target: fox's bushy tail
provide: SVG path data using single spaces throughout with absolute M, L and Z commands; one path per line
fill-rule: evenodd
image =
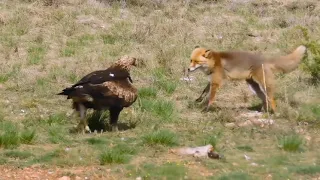
M 304 56 L 304 55 L 306 51 L 306 47 L 302 45 L 298 46 L 293 52 L 285 56 L 282 56 L 272 59 L 270 63 L 273 64 L 274 68 L 278 71 L 282 72 L 283 73 L 288 73 L 296 69 Z

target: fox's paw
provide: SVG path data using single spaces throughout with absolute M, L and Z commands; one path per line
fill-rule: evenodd
M 203 108 L 201 112 L 204 113 L 209 112 L 210 108 L 210 106 L 206 106 L 204 109 Z

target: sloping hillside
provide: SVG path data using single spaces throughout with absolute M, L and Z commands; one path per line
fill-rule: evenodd
M 320 158 L 319 154 L 320 142 L 319 130 L 320 120 L 320 89 L 311 76 L 317 74 L 317 69 L 306 66 L 306 62 L 312 63 L 320 54 L 316 54 L 316 50 L 320 48 L 320 2 L 316 0 L 301 1 L 297 0 L 180 0 L 176 1 L 160 0 L 2 0 L 0 4 L 0 95 L 0 179 L 35 179 L 39 177 L 85 179 L 175 179 L 315 179 L 320 177 Z M 195 101 L 207 84 L 207 77 L 201 72 L 190 74 L 192 81 L 184 81 L 185 73 L 190 61 L 190 54 L 196 45 L 219 51 L 226 50 L 242 50 L 263 53 L 269 56 L 288 54 L 302 43 L 315 51 L 308 51 L 308 56 L 298 69 L 288 74 L 277 74 L 276 98 L 278 105 L 278 112 L 274 115 L 260 114 L 252 119 L 266 118 L 273 119 L 273 125 L 263 127 L 248 123 L 243 125 L 249 119 L 250 109 L 260 103 L 259 99 L 253 95 L 244 81 L 226 81 L 217 94 L 214 107 L 210 112 L 202 113 L 203 106 Z M 120 117 L 121 131 L 86 134 L 71 134 L 68 130 L 77 124 L 77 117 L 72 115 L 71 102 L 55 94 L 74 83 L 89 72 L 106 68 L 123 55 L 135 56 L 141 63 L 132 72 L 133 83 L 139 90 L 139 98 L 133 106 L 124 110 Z M 185 157 L 170 153 L 170 149 L 188 146 L 201 146 L 211 144 L 226 158 L 220 160 L 204 158 Z M 95 114 L 88 117 L 94 121 L 108 119 L 108 114 L 100 116 Z M 314 63 L 311 67 L 320 67 Z

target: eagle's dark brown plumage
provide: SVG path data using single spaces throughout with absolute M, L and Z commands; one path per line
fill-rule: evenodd
M 128 107 L 136 101 L 137 97 L 137 89 L 131 84 L 132 80 L 130 76 L 130 70 L 132 66 L 136 66 L 136 59 L 126 56 L 124 56 L 117 61 L 113 64 L 107 69 L 93 72 L 85 76 L 78 82 L 72 86 L 63 90 L 57 95 L 66 95 L 68 99 L 72 99 L 73 103 L 73 108 L 79 113 L 80 117 L 80 122 L 77 127 L 77 130 L 84 132 L 85 130 L 90 131 L 86 118 L 85 119 L 87 109 L 91 108 L 95 110 L 102 110 L 109 109 L 110 115 L 110 123 L 112 127 L 112 130 L 117 130 L 117 124 L 118 118 L 120 113 L 124 107 Z

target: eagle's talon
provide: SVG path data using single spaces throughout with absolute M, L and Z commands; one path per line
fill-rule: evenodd
M 85 127 L 85 132 L 91 133 L 91 131 L 88 125 Z

